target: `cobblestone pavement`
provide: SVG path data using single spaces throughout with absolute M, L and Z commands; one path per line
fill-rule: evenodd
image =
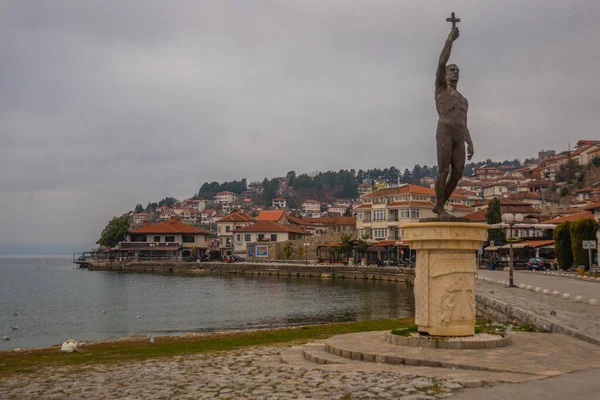
M 536 273 L 530 273 L 514 271 L 514 279 L 515 285 L 522 284 L 549 289 L 551 291 L 558 290 L 561 294 L 568 293 L 573 297 L 580 294 L 585 300 L 596 299 L 600 302 L 600 283 L 594 282 L 551 275 L 547 275 Z M 478 275 L 490 278 L 495 281 L 501 280 L 508 281 L 508 271 L 499 271 L 479 270 Z
M 443 379 L 384 371 L 355 371 L 342 372 L 327 368 L 309 368 L 278 363 L 279 354 L 288 347 L 270 347 L 237 352 L 201 355 L 182 356 L 126 363 L 41 369 L 34 374 L 18 374 L 0 379 L 0 398 L 5 399 L 260 399 L 303 399 L 307 398 L 334 399 L 352 399 L 389 398 L 411 400 L 423 400 L 449 397 L 465 386 L 476 387 L 471 380 L 462 382 L 456 379 Z
M 568 327 L 598 340 L 600 340 L 600 305 L 590 305 L 586 303 L 577 303 L 570 299 L 565 299 L 531 291 L 525 289 L 513 288 L 506 288 L 501 285 L 482 281 L 476 281 L 476 288 L 478 293 L 503 301 L 516 308 L 522 309 L 529 314 L 541 317 L 553 323 Z M 595 282 L 588 284 L 598 286 Z M 570 282 L 569 278 L 563 281 Z

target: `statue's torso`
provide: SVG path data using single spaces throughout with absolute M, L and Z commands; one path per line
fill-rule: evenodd
M 466 98 L 455 89 L 448 85 L 444 88 L 436 87 L 435 96 L 436 107 L 439 117 L 439 123 L 447 125 L 463 130 L 466 128 L 466 123 L 468 107 L 468 102 Z

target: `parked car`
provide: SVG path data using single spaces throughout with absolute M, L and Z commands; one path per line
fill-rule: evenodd
M 240 262 L 245 261 L 247 260 L 243 257 L 236 255 L 234 255 L 232 256 L 235 261 L 236 262 Z
M 550 265 L 545 258 L 532 258 L 528 261 L 527 265 L 527 269 L 530 270 L 540 270 L 545 271 L 545 270 L 550 268 Z

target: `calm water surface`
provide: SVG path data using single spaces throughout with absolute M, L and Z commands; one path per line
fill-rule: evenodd
M 187 276 L 144 274 L 122 274 L 111 272 L 94 272 L 74 268 L 70 258 L 0 258 L 0 335 L 10 336 L 11 341 L 0 341 L 0 349 L 48 346 L 61 343 L 67 339 L 90 340 L 122 337 L 134 334 L 159 335 L 234 329 L 246 329 L 316 323 L 411 316 L 411 295 L 403 283 L 276 277 L 223 276 Z

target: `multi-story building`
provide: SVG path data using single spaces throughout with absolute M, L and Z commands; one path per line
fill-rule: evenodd
M 183 209 L 183 222 L 186 224 L 192 225 L 199 224 L 201 219 L 200 216 L 200 212 L 195 208 L 191 207 L 188 207 Z
M 138 213 L 133 215 L 133 219 L 132 222 L 134 226 L 139 226 L 141 225 L 143 221 L 147 220 L 149 214 L 145 213 Z
M 217 236 L 221 249 L 223 255 L 231 255 L 235 250 L 233 240 L 233 231 L 247 226 L 253 223 L 252 219 L 249 215 L 245 215 L 235 210 L 233 212 L 217 221 Z
M 163 221 L 149 225 L 143 220 L 142 227 L 129 231 L 125 242 L 121 242 L 111 251 L 115 256 L 122 257 L 134 257 L 138 259 L 151 260 L 180 260 L 185 257 L 195 256 L 200 257 L 205 256 L 208 245 L 208 232 L 183 223 L 179 218 L 172 217 L 167 221 Z
M 276 198 L 272 199 L 272 206 L 276 208 L 286 208 L 287 206 L 286 199 L 284 198 Z
M 478 179 L 493 179 L 497 178 L 502 177 L 505 173 L 498 168 L 496 167 L 488 166 L 484 165 L 484 166 L 475 169 L 473 176 L 477 178 Z
M 218 192 L 215 197 L 215 200 L 220 203 L 232 203 L 234 202 L 236 198 L 236 194 L 232 192 L 226 191 L 221 191 L 223 192 Z
M 306 215 L 314 215 L 318 213 L 320 215 L 321 208 L 321 204 L 319 201 L 313 200 L 308 200 L 304 202 L 303 202 L 301 206 L 301 208 Z
M 358 193 L 361 197 L 373 191 L 373 188 L 371 184 L 369 183 L 362 183 L 358 185 Z
M 370 193 L 362 197 L 363 205 L 354 208 L 357 216 L 356 225 L 357 233 L 359 238 L 366 237 L 376 240 L 402 240 L 404 236 L 403 226 L 408 223 L 418 222 L 422 218 L 435 217 L 433 211 L 436 195 L 434 189 L 409 184 L 399 187 L 380 190 Z M 473 212 L 473 208 L 463 204 L 461 198 L 451 198 L 446 205 L 447 211 L 456 216 L 461 217 Z
M 237 229 L 233 232 L 235 236 L 235 253 L 247 253 L 247 244 L 259 244 L 265 242 L 283 242 L 289 240 L 293 240 L 300 239 L 311 234 L 306 230 L 294 225 L 286 225 L 272 221 L 265 220 Z
M 343 216 L 345 213 L 347 209 L 347 207 L 343 207 L 338 205 L 333 205 L 329 207 L 327 211 L 329 216 L 335 216 L 333 215 Z

